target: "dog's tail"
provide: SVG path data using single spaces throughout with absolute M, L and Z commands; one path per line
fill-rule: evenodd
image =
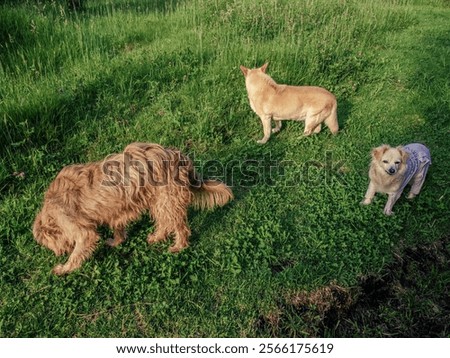
M 225 184 L 219 181 L 213 180 L 200 181 L 199 185 L 192 186 L 193 200 L 192 204 L 195 208 L 200 209 L 211 209 L 217 206 L 223 206 L 233 199 L 233 194 L 230 188 Z
M 336 134 L 339 130 L 339 126 L 337 118 L 337 104 L 336 102 L 334 103 L 329 116 L 325 119 L 325 123 L 328 127 L 330 130 L 332 134 Z

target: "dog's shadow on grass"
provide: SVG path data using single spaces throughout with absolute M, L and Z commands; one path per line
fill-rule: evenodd
M 338 118 L 339 130 L 341 131 L 346 129 L 348 119 L 351 114 L 353 108 L 353 104 L 348 100 L 347 99 L 343 99 L 338 101 L 338 112 L 337 116 Z

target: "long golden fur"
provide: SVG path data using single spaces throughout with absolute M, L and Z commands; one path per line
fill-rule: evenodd
M 92 254 L 100 237 L 96 230 L 99 225 L 107 225 L 114 230 L 114 238 L 107 241 L 110 246 L 116 246 L 125 240 L 125 227 L 129 222 L 137 219 L 147 209 L 155 222 L 155 231 L 146 238 L 149 244 L 167 239 L 168 235 L 174 233 L 174 243 L 170 248 L 170 252 L 176 252 L 188 246 L 188 239 L 190 232 L 187 222 L 187 209 L 189 205 L 202 209 L 225 205 L 233 196 L 231 189 L 220 181 L 198 179 L 195 173 L 192 161 L 178 150 L 168 149 L 156 144 L 146 143 L 132 143 L 126 147 L 123 153 L 111 155 L 102 161 L 86 164 L 67 166 L 61 170 L 46 192 L 42 209 L 36 217 L 33 228 L 34 238 L 41 244 L 50 249 L 58 256 L 67 253 L 71 254 L 66 263 L 56 265 L 52 271 L 58 275 L 66 274 L 80 267 L 83 261 Z
M 305 124 L 304 135 L 307 136 L 313 133 L 317 133 L 321 131 L 321 125 L 323 121 L 334 135 L 339 130 L 337 118 L 337 102 L 335 96 L 324 88 L 312 86 L 293 86 L 277 84 L 271 77 L 266 74 L 267 62 L 261 68 L 250 69 L 240 65 L 240 68 L 245 78 L 246 87 L 251 108 L 260 117 L 263 126 L 264 136 L 258 143 L 263 144 L 269 140 L 271 133 L 276 133 L 280 131 L 282 124 L 282 120 L 292 119 L 295 120 L 305 120 Z M 272 118 L 275 122 L 275 126 L 272 130 L 271 125 Z

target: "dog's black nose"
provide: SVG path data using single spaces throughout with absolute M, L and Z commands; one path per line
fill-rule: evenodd
M 396 172 L 395 168 L 389 168 L 388 172 L 390 173 L 388 174 L 394 174 Z

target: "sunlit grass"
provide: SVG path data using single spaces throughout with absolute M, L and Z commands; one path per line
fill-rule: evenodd
M 302 314 L 283 306 L 292 292 L 315 288 L 334 282 L 344 286 L 353 286 L 361 275 L 379 272 L 398 248 L 437 240 L 449 233 L 448 167 L 448 47 L 450 11 L 439 1 L 305 1 L 203 1 L 87 1 L 84 10 L 74 13 L 54 1 L 24 1 L 0 5 L 0 291 L 0 336 L 22 337 L 27 336 L 229 336 L 304 335 L 310 332 Z M 100 159 L 110 153 L 120 151 L 131 141 L 147 141 L 180 148 L 193 158 L 200 174 L 216 176 L 233 186 L 236 199 L 226 207 L 210 212 L 190 211 L 191 247 L 177 255 L 168 254 L 166 244 L 149 247 L 144 239 L 152 227 L 147 217 L 129 226 L 129 240 L 115 250 L 102 244 L 81 269 L 64 278 L 51 276 L 50 269 L 61 260 L 32 240 L 31 226 L 47 186 L 63 165 Z M 279 83 L 318 85 L 333 91 L 338 98 L 340 133 L 334 137 L 325 129 L 317 136 L 302 138 L 303 124 L 290 122 L 263 147 L 256 143 L 262 132 L 258 117 L 250 109 L 239 65 L 258 66 L 269 61 L 268 73 Z M 370 149 L 382 143 L 397 145 L 415 141 L 425 142 L 431 149 L 433 165 L 423 191 L 413 203 L 402 199 L 394 206 L 395 216 L 387 218 L 381 213 L 385 198 L 379 197 L 371 207 L 359 207 L 368 184 L 367 173 Z M 280 318 L 279 325 L 269 331 L 260 324 L 274 315 Z

